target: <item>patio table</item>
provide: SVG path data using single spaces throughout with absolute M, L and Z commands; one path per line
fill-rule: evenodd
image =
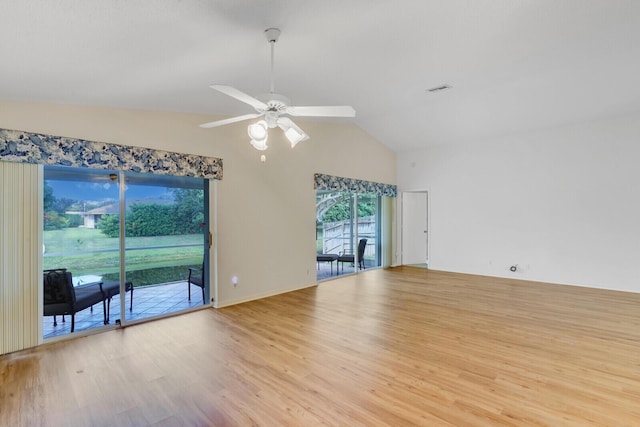
M 110 302 L 112 297 L 120 293 L 120 282 L 104 282 L 102 286 L 106 303 L 105 324 L 109 324 L 110 308 Z M 133 297 L 133 282 L 125 282 L 125 292 L 130 291 L 130 311 L 132 311 Z

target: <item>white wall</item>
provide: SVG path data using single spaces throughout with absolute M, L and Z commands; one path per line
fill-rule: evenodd
M 419 151 L 398 154 L 398 191 L 429 188 L 431 197 L 431 242 L 430 265 L 432 269 L 640 292 L 640 114 L 487 140 L 477 140 L 454 146 L 435 146 Z M 508 267 L 517 263 L 520 269 L 512 274 Z
M 312 137 L 292 150 L 277 128 L 270 132 L 266 163 L 260 163 L 260 153 L 250 146 L 246 130 L 247 122 L 214 129 L 200 129 L 198 124 L 215 120 L 215 116 L 79 106 L 55 105 L 0 101 L 0 127 L 135 146 L 153 148 L 223 158 L 224 178 L 218 184 L 218 270 L 219 283 L 218 302 L 221 306 L 316 284 L 315 239 L 315 193 L 313 187 L 313 173 L 322 173 L 394 184 L 396 177 L 396 158 L 393 152 L 347 121 L 338 124 L 316 121 L 295 120 Z M 230 281 L 235 274 L 240 280 L 235 288 Z

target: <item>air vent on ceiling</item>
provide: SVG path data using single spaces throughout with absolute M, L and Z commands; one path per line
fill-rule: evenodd
M 446 84 L 439 86 L 428 89 L 427 88 L 427 92 L 436 93 L 434 92 L 439 92 L 445 90 L 451 89 L 451 86 Z

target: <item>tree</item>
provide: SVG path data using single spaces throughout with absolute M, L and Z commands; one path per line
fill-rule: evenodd
M 178 188 L 172 190 L 174 197 L 174 213 L 176 225 L 176 230 L 177 234 L 183 234 L 202 233 L 205 228 L 201 226 L 205 222 L 204 211 L 204 191 L 197 189 L 188 189 Z
M 77 201 L 72 199 L 66 198 L 56 198 L 54 197 L 52 209 L 60 214 L 64 214 L 69 208 L 78 203 Z
M 353 193 L 344 192 L 338 197 L 333 196 L 324 198 L 324 200 L 331 204 L 329 208 L 327 208 L 322 217 L 322 222 L 335 222 L 344 221 L 350 219 L 352 215 L 351 208 L 353 201 Z M 358 217 L 365 217 L 375 215 L 375 198 L 364 196 L 359 196 L 357 207 L 358 213 L 357 212 Z
M 351 210 L 348 202 L 343 200 L 335 204 L 330 208 L 326 212 L 323 218 L 323 222 L 334 222 L 343 221 L 349 219 L 351 215 Z
M 69 227 L 71 224 L 76 225 L 80 220 L 80 218 L 72 218 L 72 216 L 64 214 L 66 213 L 68 207 L 75 203 L 74 200 L 66 198 L 56 198 L 54 195 L 54 190 L 46 180 L 44 184 L 43 207 L 44 214 L 43 219 L 43 225 L 45 230 L 54 230 Z
M 65 228 L 69 226 L 69 220 L 63 216 L 54 211 L 49 211 L 44 213 L 43 224 L 44 230 L 55 230 Z
M 55 198 L 53 194 L 54 192 L 53 188 L 49 185 L 47 181 L 44 182 L 44 187 L 43 208 L 44 212 L 52 211 L 55 202 Z

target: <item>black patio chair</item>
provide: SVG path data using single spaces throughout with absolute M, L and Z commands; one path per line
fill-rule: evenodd
M 202 289 L 202 294 L 203 304 L 206 304 L 205 299 L 205 291 L 204 287 L 205 287 L 203 278 L 204 270 L 204 262 L 201 268 L 192 268 L 194 267 L 189 268 L 188 283 L 188 300 L 191 301 L 191 284 L 198 286 Z
M 342 264 L 342 272 L 344 269 L 344 263 L 349 263 L 355 266 L 355 255 L 351 249 L 347 249 L 337 258 L 338 264 Z M 364 254 L 367 242 L 368 239 L 360 239 L 358 246 L 358 252 L 357 250 L 359 269 L 365 269 L 364 260 Z
M 62 315 L 64 320 L 64 315 L 71 315 L 72 321 L 71 328 L 71 332 L 74 332 L 75 326 L 75 314 L 80 311 L 87 309 L 98 303 L 102 302 L 105 322 L 106 322 L 106 315 L 105 296 L 102 286 L 102 282 L 90 283 L 74 287 L 72 280 L 72 274 L 65 269 L 52 269 L 43 271 L 44 302 L 43 307 L 43 316 L 54 316 L 54 326 L 57 326 L 56 315 Z
M 359 241 L 358 248 L 358 256 L 359 268 L 361 269 L 365 269 L 364 255 L 368 239 L 362 239 Z

